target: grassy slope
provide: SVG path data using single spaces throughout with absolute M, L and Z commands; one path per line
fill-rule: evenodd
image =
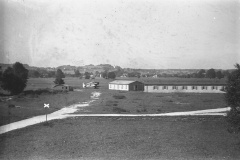
M 95 118 L 86 117 L 84 118 L 71 118 L 63 120 L 52 121 L 48 127 L 40 124 L 5 134 L 0 135 L 0 159 L 82 159 L 170 159 L 214 159 L 218 160 L 223 159 L 240 159 L 240 149 L 239 136 L 229 134 L 226 130 L 226 123 L 223 117 L 172 117 L 150 118 L 113 118 L 109 117 Z

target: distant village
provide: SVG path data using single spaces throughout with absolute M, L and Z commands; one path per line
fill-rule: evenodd
M 192 78 L 216 78 L 220 79 L 228 76 L 229 74 L 232 70 L 211 69 L 138 69 L 126 68 L 122 68 L 119 66 L 113 66 L 109 64 L 105 64 L 93 65 L 92 64 L 83 66 L 77 66 L 65 65 L 59 66 L 55 68 L 51 67 L 38 67 L 30 66 L 26 64 L 24 64 L 25 68 L 29 70 L 29 77 L 34 78 L 48 78 L 55 77 L 55 72 L 56 74 L 57 69 L 61 69 L 65 76 L 68 77 L 76 77 L 90 79 L 90 78 L 99 77 L 108 78 L 107 76 L 109 72 L 114 72 L 117 78 L 118 77 L 150 77 L 154 78 L 163 77 L 171 77 Z M 7 67 L 11 65 L 12 64 L 0 64 L 1 68 L 1 70 L 5 70 Z

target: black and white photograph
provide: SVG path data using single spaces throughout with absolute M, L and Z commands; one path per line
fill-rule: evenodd
M 0 160 L 240 160 L 240 0 L 0 0 Z

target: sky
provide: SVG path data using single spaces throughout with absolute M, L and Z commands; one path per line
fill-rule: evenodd
M 91 64 L 108 64 L 117 65 L 126 68 L 157 69 L 206 69 L 210 68 L 221 69 L 233 69 L 235 63 L 240 63 L 240 0 L 50 0 L 0 0 L 0 63 L 15 63 L 16 61 L 33 66 L 42 67 L 56 67 L 62 65 L 70 65 L 79 66 Z

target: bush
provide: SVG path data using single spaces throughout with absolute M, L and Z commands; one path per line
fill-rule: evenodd
M 130 112 L 125 109 L 117 107 L 113 107 L 113 112 L 117 113 L 128 112 Z
M 137 111 L 138 113 L 147 112 L 147 109 L 145 108 L 143 109 L 137 109 Z
M 117 78 L 116 77 L 116 76 L 115 72 L 109 72 L 108 74 L 108 78 L 113 79 Z
M 116 99 L 124 99 L 127 98 L 123 95 L 114 95 L 112 96 Z
M 106 104 L 106 106 L 117 106 L 118 104 L 118 102 L 116 101 L 107 101 Z
M 64 80 L 62 78 L 56 77 L 55 81 L 53 82 L 57 85 L 65 84 Z

